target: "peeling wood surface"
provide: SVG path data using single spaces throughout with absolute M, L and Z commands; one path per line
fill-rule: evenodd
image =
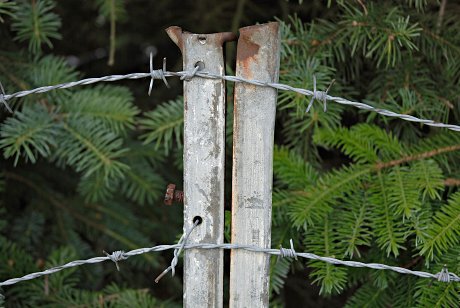
M 224 168 L 225 146 L 225 86 L 224 81 L 199 78 L 193 78 L 189 81 L 184 81 L 184 229 L 189 230 L 193 224 L 194 217 L 199 216 L 203 219 L 202 224 L 198 225 L 188 239 L 188 243 L 224 243 Z M 184 282 L 183 301 L 184 307 L 223 307 L 223 250 L 187 249 L 184 255 Z M 223 43 L 235 37 L 231 33 L 199 34 L 184 32 L 178 27 L 171 27 L 166 30 L 171 39 L 180 47 L 183 57 L 184 70 L 193 69 L 200 60 L 204 64 L 205 70 L 215 74 L 224 75 Z
M 232 195 L 232 243 L 249 245 L 270 248 L 271 242 L 271 221 L 274 131 L 277 94 L 275 89 L 250 85 L 237 82 L 235 86 L 234 117 L 233 164 Z M 274 82 L 278 82 L 279 70 L 280 38 L 278 22 L 241 28 L 238 42 L 236 75 L 246 78 Z M 269 255 L 236 249 L 231 251 L 230 294 L 230 307 L 269 307 Z

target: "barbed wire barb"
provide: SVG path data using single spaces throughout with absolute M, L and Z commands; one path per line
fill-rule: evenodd
M 455 281 L 459 281 L 460 279 L 457 275 L 454 274 L 449 272 L 447 268 L 447 265 L 445 264 L 440 272 L 435 275 L 437 277 L 438 281 L 445 282 L 450 283 L 448 282 Z
M 129 257 L 125 256 L 125 252 L 123 251 L 116 251 L 111 254 L 108 253 L 104 251 L 103 252 L 110 260 L 114 262 L 118 271 L 120 271 L 118 261 L 125 260 Z
M 280 256 L 281 258 L 286 257 L 295 258 L 293 259 L 298 260 L 296 252 L 293 245 L 293 241 L 294 240 L 290 239 L 290 249 L 283 248 L 280 244 Z
M 327 110 L 327 99 L 328 93 L 335 81 L 335 79 L 332 80 L 326 91 L 317 91 L 316 82 L 316 77 L 317 76 L 313 75 L 313 92 L 312 97 L 307 107 L 306 112 L 307 113 L 308 113 L 313 104 L 315 100 L 322 101 L 323 103 L 323 109 L 325 113 Z
M 171 88 L 170 87 L 164 74 L 166 70 L 166 58 L 163 58 L 163 68 L 158 70 L 154 70 L 153 67 L 153 55 L 154 54 L 150 53 L 150 74 L 151 78 L 149 86 L 148 94 L 150 97 L 153 86 L 153 84 L 155 79 L 162 79 L 165 85 L 169 88 Z
M 175 249 L 173 254 L 174 256 L 171 262 L 171 265 L 167 268 L 159 275 L 157 277 L 155 280 L 156 283 L 158 283 L 162 277 L 168 273 L 170 270 L 172 273 L 173 278 L 175 274 L 175 266 L 177 265 L 180 254 L 184 248 L 189 237 L 192 232 L 199 223 L 200 223 L 199 220 L 195 220 L 193 225 L 189 231 L 183 234 L 177 244 L 181 246 L 180 247 Z
M 5 97 L 6 93 L 5 94 L 4 88 L 1 82 L 0 83 L 0 101 L 4 106 L 10 113 L 13 113 L 13 110 L 11 109 L 6 101 Z

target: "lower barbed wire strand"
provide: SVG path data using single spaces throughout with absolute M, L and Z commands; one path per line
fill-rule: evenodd
M 280 250 L 233 244 L 186 244 L 186 239 L 175 245 L 161 245 L 149 248 L 141 248 L 127 252 L 117 251 L 104 257 L 97 257 L 85 260 L 78 260 L 43 271 L 29 274 L 19 278 L 14 278 L 1 282 L 0 286 L 12 285 L 18 282 L 29 280 L 45 275 L 49 275 L 67 268 L 102 262 L 109 260 L 114 261 L 118 269 L 118 261 L 124 260 L 131 256 L 147 253 L 175 249 L 174 257 L 170 267 L 163 272 L 174 271 L 181 249 L 241 249 L 281 256 L 298 257 L 321 261 L 333 264 L 354 267 L 389 270 L 404 274 L 409 274 L 426 278 L 433 278 L 443 282 L 459 282 L 460 278 L 456 275 L 448 272 L 446 268 L 436 274 L 418 271 L 412 271 L 404 268 L 374 263 L 365 263 L 354 261 L 346 261 L 328 257 L 323 257 L 308 253 L 296 253 L 293 248 Z M 124 75 L 114 75 L 88 79 L 51 86 L 40 87 L 35 89 L 17 92 L 9 95 L 4 93 L 3 86 L 0 93 L 0 101 L 8 107 L 6 101 L 13 98 L 20 97 L 36 93 L 42 93 L 57 89 L 63 89 L 81 85 L 86 85 L 101 82 L 111 82 L 126 79 L 132 79 L 151 78 L 150 91 L 153 79 L 161 79 L 167 84 L 165 77 L 179 77 L 186 80 L 197 77 L 212 79 L 220 79 L 235 82 L 241 82 L 264 87 L 270 87 L 278 90 L 291 91 L 323 101 L 325 107 L 326 101 L 333 101 L 340 104 L 353 106 L 357 108 L 378 113 L 385 116 L 394 117 L 404 120 L 447 129 L 460 132 L 460 126 L 441 123 L 426 119 L 420 119 L 410 115 L 400 114 L 387 110 L 373 107 L 367 104 L 351 101 L 338 97 L 327 95 L 330 85 L 327 91 L 312 91 L 283 84 L 267 82 L 256 80 L 250 80 L 235 76 L 225 76 L 198 71 L 196 67 L 191 71 L 169 72 L 164 70 L 152 70 L 148 73 L 135 73 Z M 188 234 L 193 230 L 193 227 Z
M 347 261 L 329 257 L 323 257 L 311 253 L 293 252 L 289 257 L 299 257 L 312 260 L 316 260 L 336 265 L 341 265 L 351 267 L 367 268 L 379 270 L 388 270 L 404 274 L 412 275 L 424 278 L 429 278 L 436 279 L 442 282 L 459 282 L 460 278 L 455 274 L 448 272 L 445 266 L 441 272 L 434 274 L 421 271 L 415 271 L 400 267 L 376 263 L 366 263 L 355 261 Z M 142 248 L 133 250 L 122 254 L 124 260 L 131 256 L 153 252 L 157 252 L 172 249 L 239 249 L 279 256 L 283 254 L 279 249 L 264 248 L 247 245 L 231 244 L 214 244 L 210 243 L 186 244 L 181 243 L 172 245 L 161 245 L 148 248 Z M 30 280 L 46 275 L 52 274 L 65 269 L 82 265 L 98 263 L 110 260 L 114 262 L 113 258 L 107 256 L 105 257 L 97 257 L 85 260 L 78 260 L 67 263 L 63 265 L 51 268 L 44 271 L 33 273 L 17 278 L 9 279 L 0 283 L 0 287 L 15 284 L 19 282 Z M 120 254 L 120 251 L 115 252 Z M 122 259 L 115 259 L 118 261 Z
M 191 229 L 184 233 L 181 237 L 177 245 L 180 245 L 180 247 L 175 249 L 174 252 L 174 257 L 171 262 L 171 265 L 162 272 L 155 280 L 156 283 L 158 283 L 160 279 L 170 271 L 172 271 L 172 276 L 176 275 L 175 274 L 175 266 L 177 265 L 180 254 L 184 248 L 189 237 L 192 232 L 199 223 L 197 219 L 192 226 Z
M 358 102 L 352 101 L 343 98 L 328 95 L 329 86 L 328 90 L 324 91 L 313 91 L 301 88 L 298 88 L 283 84 L 247 79 L 235 76 L 220 75 L 202 71 L 197 71 L 197 67 L 187 71 L 171 72 L 162 69 L 156 70 L 152 70 L 148 73 L 133 73 L 125 75 L 113 75 L 96 78 L 89 78 L 78 81 L 55 85 L 41 87 L 30 90 L 22 91 L 11 94 L 5 94 L 1 95 L 0 100 L 7 106 L 6 101 L 17 97 L 21 97 L 36 93 L 42 93 L 57 89 L 63 89 L 81 85 L 86 85 L 101 82 L 111 82 L 126 79 L 132 79 L 151 78 L 149 93 L 151 92 L 152 81 L 155 79 L 162 79 L 167 84 L 165 77 L 180 77 L 181 80 L 187 80 L 198 77 L 210 79 L 219 79 L 234 82 L 239 82 L 264 87 L 268 87 L 284 91 L 290 91 L 314 98 L 323 102 L 326 107 L 326 101 L 333 101 L 339 104 L 352 106 L 364 110 L 378 113 L 384 116 L 399 118 L 406 121 L 415 122 L 435 127 L 443 128 L 455 131 L 460 131 L 460 126 L 451 124 L 442 123 L 427 119 L 422 119 L 406 114 L 401 114 L 384 109 L 374 107 L 370 105 Z

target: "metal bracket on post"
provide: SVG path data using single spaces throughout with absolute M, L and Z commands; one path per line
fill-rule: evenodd
M 188 243 L 224 243 L 224 170 L 225 148 L 225 84 L 223 80 L 213 80 L 196 77 L 184 82 L 184 231 L 191 228 L 196 217 L 201 217 L 202 222 L 189 237 Z M 184 307 L 223 307 L 223 250 L 186 249 L 184 259 Z M 236 39 L 232 33 L 198 34 L 184 32 L 178 27 L 170 27 L 165 31 L 182 51 L 184 70 L 192 70 L 197 66 L 211 73 L 224 75 L 225 69 L 222 46 L 224 42 Z
M 232 243 L 259 247 L 270 248 L 271 242 L 271 221 L 274 129 L 276 109 L 277 91 L 273 88 L 250 85 L 243 83 L 236 83 L 234 97 L 233 164 L 232 193 Z M 246 27 L 241 29 L 237 49 L 237 55 L 236 76 L 270 82 L 278 82 L 279 72 L 280 38 L 278 22 Z M 231 251 L 230 280 L 230 307 L 269 307 L 269 255 L 236 249 Z

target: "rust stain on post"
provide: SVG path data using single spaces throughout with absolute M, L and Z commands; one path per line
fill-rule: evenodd
M 271 199 L 272 193 L 274 130 L 277 93 L 275 89 L 260 87 L 236 82 L 234 96 L 233 165 L 232 188 L 232 243 L 270 248 L 271 242 Z M 245 78 L 273 82 L 278 82 L 280 46 L 279 27 L 277 22 L 241 28 L 238 42 L 236 75 Z M 269 307 L 269 255 L 239 250 L 231 250 L 230 277 L 230 307 Z
M 250 67 L 250 63 L 259 62 L 258 58 L 262 54 L 272 58 L 273 62 L 268 62 L 269 59 L 263 59 L 269 65 L 268 69 L 273 69 L 274 62 L 276 64 L 276 59 L 271 54 L 258 50 L 261 48 L 260 43 L 264 41 L 263 36 L 269 33 L 279 33 L 279 26 L 277 22 L 272 22 L 266 24 L 250 26 L 239 29 L 240 35 L 237 48 L 237 65 L 241 70 L 241 76 L 249 79 L 253 78 L 253 73 Z M 263 47 L 267 49 L 267 46 Z
M 240 63 L 243 62 L 243 63 L 249 59 L 257 55 L 260 46 L 250 40 L 250 37 L 246 36 L 242 36 L 242 40 L 241 38 L 238 43 L 237 59 Z
M 224 217 L 224 169 L 225 147 L 225 85 L 223 80 L 215 80 L 200 78 L 194 78 L 184 83 L 184 230 L 189 230 L 193 224 L 194 217 L 198 216 L 202 218 L 202 222 L 189 237 L 188 243 L 223 243 Z M 184 307 L 223 307 L 223 250 L 213 250 L 187 249 L 184 256 L 184 282 L 183 301 Z M 181 50 L 183 57 L 183 70 L 191 70 L 200 62 L 209 73 L 225 75 L 225 65 L 223 57 L 223 43 L 236 37 L 232 33 L 196 34 L 184 31 L 179 27 L 171 27 L 166 30 L 168 34 Z

